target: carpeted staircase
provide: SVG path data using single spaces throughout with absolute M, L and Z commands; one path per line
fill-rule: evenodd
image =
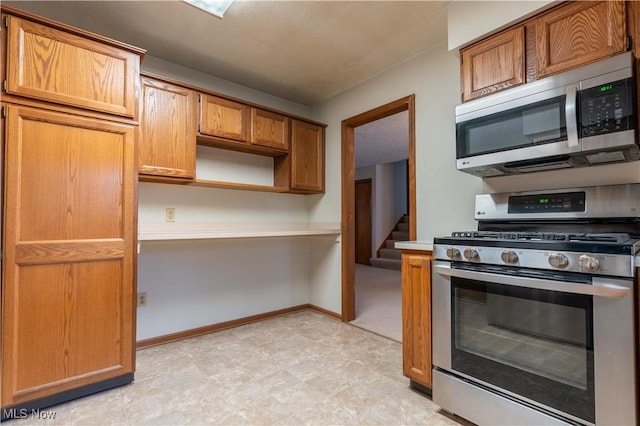
M 407 214 L 401 218 L 380 248 L 377 251 L 378 256 L 369 260 L 372 267 L 396 270 L 401 270 L 401 250 L 395 249 L 394 245 L 396 241 L 405 241 L 409 240 L 409 216 Z

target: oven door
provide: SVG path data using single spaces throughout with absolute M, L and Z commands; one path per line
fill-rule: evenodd
M 594 277 L 584 274 L 530 271 L 505 267 L 460 264 L 436 261 L 433 268 L 433 355 L 434 367 L 523 404 L 566 419 L 589 424 L 636 424 L 633 310 L 633 280 Z M 434 381 L 434 401 L 439 392 Z M 469 419 L 482 423 L 482 419 Z

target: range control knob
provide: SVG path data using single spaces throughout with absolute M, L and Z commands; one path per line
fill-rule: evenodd
M 452 247 L 448 247 L 446 250 L 446 255 L 451 259 L 455 259 L 460 257 L 460 251 L 456 248 Z
M 588 272 L 592 272 L 596 271 L 599 267 L 599 260 L 591 256 L 587 255 L 581 255 L 578 260 L 579 267 L 584 271 Z
M 514 251 L 508 250 L 506 250 L 501 253 L 501 258 L 504 263 L 509 264 L 516 264 L 519 260 L 519 259 L 517 255 Z
M 476 249 L 466 248 L 464 251 L 464 258 L 470 261 L 475 261 L 479 260 L 479 255 Z
M 564 268 L 568 266 L 569 264 L 569 260 L 565 255 L 558 253 L 553 253 L 549 255 L 548 259 L 548 263 L 552 266 L 558 268 Z

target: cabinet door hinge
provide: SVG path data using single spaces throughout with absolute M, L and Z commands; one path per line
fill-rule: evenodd
M 4 24 L 5 28 L 8 28 L 9 24 L 9 20 L 8 16 L 5 16 L 4 19 Z
M 629 34 L 627 37 L 627 43 L 626 50 L 629 51 L 632 49 L 633 45 L 633 41 L 631 36 Z
M 6 118 L 6 108 L 7 107 L 3 106 L 1 108 L 1 118 Z M 1 254 L 1 250 L 0 252 Z
M 3 82 L 2 87 L 3 87 L 3 91 L 5 91 L 6 93 L 8 86 L 8 84 L 6 78 Z
M 199 123 L 197 127 L 197 132 L 200 133 L 201 129 L 201 127 Z
M 201 94 L 198 94 L 197 99 L 197 100 L 200 104 L 201 100 Z

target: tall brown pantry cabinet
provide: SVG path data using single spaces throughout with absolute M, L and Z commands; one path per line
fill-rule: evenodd
M 135 152 L 139 67 L 142 50 L 9 8 L 2 8 L 2 106 L 3 184 L 2 284 L 2 417 L 12 417 L 12 409 L 43 407 L 132 381 L 135 367 L 135 336 L 136 184 Z

